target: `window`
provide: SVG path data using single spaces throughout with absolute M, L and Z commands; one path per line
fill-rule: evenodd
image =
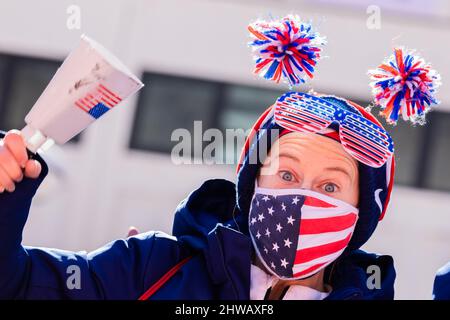
M 450 170 L 449 166 L 450 160 L 450 144 L 448 140 L 450 135 L 450 113 L 438 112 L 433 111 L 429 115 L 429 123 L 427 127 L 428 132 L 425 146 L 422 151 L 423 153 L 419 158 L 423 163 L 422 167 L 423 171 L 423 187 L 434 189 L 450 191 Z
M 192 134 L 194 134 L 193 126 L 195 121 L 202 120 L 202 131 L 214 127 L 215 122 L 215 118 L 220 101 L 221 84 L 214 82 L 146 73 L 143 78 L 145 86 L 141 91 L 135 117 L 130 146 L 135 149 L 156 151 L 161 152 L 171 152 L 173 147 L 179 141 L 171 141 L 172 132 L 176 129 L 181 128 L 187 129 Z
M 265 109 L 272 105 L 283 92 L 282 91 L 251 87 L 247 86 L 231 85 L 224 86 L 223 102 L 223 106 L 220 111 L 218 119 L 217 128 L 224 132 L 228 129 L 243 129 L 235 132 L 236 139 L 226 139 L 224 147 L 224 160 L 227 163 L 238 163 L 241 150 L 245 141 L 245 136 L 244 132 L 251 128 L 254 123 Z
M 223 129 L 230 128 L 242 128 L 246 129 L 251 127 L 259 115 L 267 108 L 274 103 L 279 96 L 283 93 L 282 91 L 234 85 L 228 85 L 225 87 L 224 100 L 224 105 L 221 113 L 219 117 L 219 128 Z
M 170 153 L 173 147 L 179 141 L 171 141 L 171 133 L 178 128 L 186 128 L 193 136 L 193 124 L 197 119 L 202 121 L 202 133 L 209 128 L 218 128 L 225 138 L 227 129 L 242 129 L 241 133 L 247 131 L 266 108 L 274 103 L 277 98 L 286 91 L 282 91 L 174 76 L 145 73 L 143 81 L 146 85 L 140 93 L 130 144 L 131 148 L 137 149 Z M 450 145 L 446 140 L 450 133 L 450 113 L 433 111 L 427 116 L 428 124 L 424 126 L 413 126 L 408 122 L 400 120 L 396 126 L 387 125 L 383 119 L 382 124 L 390 133 L 394 139 L 396 154 L 396 184 L 442 190 L 450 190 L 450 171 L 447 164 L 450 157 Z M 215 159 L 221 159 L 228 163 L 236 163 L 245 137 L 234 137 L 234 141 L 226 138 L 223 150 Z M 353 100 L 362 106 L 368 106 L 369 102 Z M 380 109 L 376 108 L 371 112 L 376 116 Z
M 47 59 L 35 58 L 5 54 L 0 54 L 0 130 L 21 129 L 25 126 L 24 118 L 41 94 L 57 70 L 61 63 L 60 61 Z M 71 140 L 77 141 L 78 136 Z

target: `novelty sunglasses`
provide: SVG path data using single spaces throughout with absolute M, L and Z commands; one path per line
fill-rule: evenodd
M 377 168 L 382 166 L 392 155 L 394 151 L 393 141 L 389 134 L 382 128 L 358 113 L 346 110 L 326 100 L 305 93 L 295 92 L 289 92 L 278 98 L 274 106 L 274 118 L 276 123 L 282 127 L 291 131 L 316 133 L 328 128 L 333 122 L 339 125 L 339 135 L 341 143 L 345 150 L 357 160 L 369 166 Z

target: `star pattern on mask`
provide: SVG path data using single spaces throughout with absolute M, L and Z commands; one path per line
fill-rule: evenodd
M 277 252 L 278 252 L 279 247 L 277 243 L 275 243 L 277 242 L 273 243 L 273 248 L 271 249 Z
M 287 218 L 288 222 L 286 223 L 293 225 L 295 220 L 292 216 L 293 215 L 290 216 Z
M 276 226 L 276 230 L 279 232 L 281 232 L 283 228 L 279 222 Z
M 253 235 L 260 245 L 260 252 L 261 256 L 267 264 L 267 267 L 281 275 L 289 276 L 290 271 L 292 276 L 292 266 L 294 262 L 294 258 L 296 253 L 294 243 L 297 243 L 301 209 L 305 198 L 296 195 L 286 196 L 278 196 L 278 199 L 271 195 L 261 194 L 255 198 L 253 203 L 254 207 L 254 215 L 249 218 L 250 223 L 249 225 Z
M 288 263 L 289 264 L 286 260 L 287 259 L 282 258 L 284 259 L 281 259 L 281 266 L 285 268 L 287 268 Z
M 284 242 L 284 246 L 290 248 L 290 247 L 292 243 L 289 239 L 290 238 L 283 240 Z

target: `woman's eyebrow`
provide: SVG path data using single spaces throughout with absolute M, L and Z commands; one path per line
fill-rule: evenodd
M 292 160 L 300 163 L 301 162 L 300 158 L 299 158 L 294 155 L 287 152 L 279 152 L 281 153 L 277 156 L 280 158 L 280 157 L 284 157 L 288 158 Z
M 341 172 L 347 175 L 350 179 L 351 180 L 352 180 L 352 176 L 349 171 L 342 167 L 337 166 L 335 167 L 328 167 L 323 170 L 330 171 L 336 171 Z

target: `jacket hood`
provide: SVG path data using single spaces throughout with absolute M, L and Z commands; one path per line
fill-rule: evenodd
M 240 212 L 236 205 L 236 201 L 235 184 L 227 180 L 221 179 L 212 179 L 204 182 L 200 187 L 189 194 L 187 198 L 180 202 L 176 210 L 173 226 L 172 234 L 195 249 L 203 249 L 206 245 L 208 235 L 219 225 L 225 226 L 241 232 L 246 235 L 248 235 L 247 219 Z

